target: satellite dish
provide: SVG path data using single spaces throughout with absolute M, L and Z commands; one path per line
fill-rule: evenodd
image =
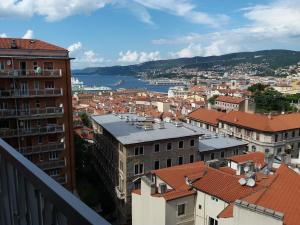
M 11 64 L 11 60 L 7 60 L 7 62 L 6 62 L 9 67 Z
M 255 180 L 251 178 L 249 179 L 248 179 L 246 183 L 248 185 L 246 186 L 253 187 L 255 186 Z
M 245 166 L 244 169 L 244 170 L 246 173 L 250 170 L 249 166 Z
M 239 179 L 240 186 L 241 185 L 243 186 L 246 185 L 247 182 L 245 178 L 243 178 Z
M 41 73 L 42 72 L 42 68 L 41 67 L 37 67 L 36 69 L 36 73 Z

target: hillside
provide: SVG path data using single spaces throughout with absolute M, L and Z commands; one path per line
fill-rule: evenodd
M 88 74 L 111 75 L 137 75 L 143 73 L 158 74 L 162 75 L 165 73 L 167 74 L 170 69 L 178 68 L 185 69 L 210 70 L 222 72 L 227 72 L 238 66 L 247 67 L 254 69 L 261 75 L 272 75 L 276 69 L 286 67 L 297 64 L 300 60 L 300 51 L 280 50 L 262 50 L 264 51 L 234 53 L 218 56 L 183 58 L 164 60 L 146 62 L 141 64 L 125 66 L 99 67 L 87 68 L 80 70 L 74 70 L 73 74 Z

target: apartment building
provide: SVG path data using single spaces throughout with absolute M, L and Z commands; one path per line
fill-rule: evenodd
M 190 225 L 251 225 L 255 224 L 262 225 L 293 225 L 298 224 L 300 220 L 299 194 L 300 176 L 283 163 L 272 176 L 250 170 L 247 174 L 237 175 L 233 169 L 226 167 L 218 169 L 210 167 L 202 162 L 197 162 L 190 164 L 178 166 L 152 171 L 149 175 L 142 177 L 141 188 L 132 192 L 132 217 L 133 225 L 175 225 L 179 224 Z M 247 161 L 243 168 L 247 165 L 249 169 L 253 162 Z
M 195 126 L 206 129 L 206 130 L 218 133 L 219 131 L 219 127 L 218 123 L 219 123 L 218 119 L 225 114 L 224 112 L 214 111 L 216 110 L 211 110 L 203 108 L 199 108 L 188 114 L 187 118 L 187 122 Z
M 96 161 L 97 159 L 96 169 L 104 181 L 109 190 L 113 191 L 119 212 L 120 219 L 119 223 L 131 223 L 131 194 L 132 190 L 140 188 L 140 180 L 143 175 L 155 169 L 164 168 L 187 163 L 191 163 L 200 159 L 198 148 L 199 144 L 199 137 L 205 134 L 206 130 L 179 122 L 173 123 L 166 123 L 155 120 L 150 117 L 141 117 L 134 114 L 107 114 L 109 115 L 94 116 L 92 117 L 95 136 L 96 147 L 94 151 Z
M 251 114 L 237 111 L 233 111 L 217 119 L 219 122 L 219 133 L 223 133 L 233 137 L 247 141 L 249 151 L 259 151 L 276 155 L 279 155 L 287 150 L 291 152 L 292 159 L 295 163 L 299 163 L 300 135 L 300 113 L 296 113 L 276 115 L 273 116 L 269 115 Z
M 67 50 L 62 48 L 39 40 L 31 39 L 22 39 L 0 38 L 0 137 L 37 165 L 57 181 L 72 190 L 75 184 L 74 175 L 74 158 L 72 132 L 72 115 L 71 92 L 70 78 L 71 74 L 70 69 L 70 59 Z
M 237 97 L 227 96 L 222 96 L 222 95 L 217 97 L 213 106 L 211 107 L 214 109 L 224 112 L 237 111 L 241 111 L 251 113 L 249 112 L 253 113 L 255 110 L 255 104 L 253 100 L 248 98 Z

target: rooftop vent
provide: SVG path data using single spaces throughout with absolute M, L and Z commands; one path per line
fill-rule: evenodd
M 145 132 L 146 131 L 149 130 L 153 130 L 153 125 L 151 124 L 146 124 L 144 127 Z
M 13 49 L 17 49 L 17 47 L 16 40 L 13 39 L 11 43 L 11 48 Z
M 178 127 L 182 127 L 183 125 L 183 123 L 181 122 L 175 122 L 175 126 Z
M 165 125 L 163 121 L 162 120 L 159 124 L 158 128 L 161 129 L 165 129 Z

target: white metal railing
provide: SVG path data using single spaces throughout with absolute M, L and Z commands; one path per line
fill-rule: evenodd
M 17 136 L 25 136 L 41 134 L 53 133 L 57 133 L 64 132 L 64 126 L 62 125 L 47 125 L 49 126 L 41 127 L 30 128 L 26 129 L 22 128 L 16 129 L 4 128 L 0 129 L 0 136 L 1 138 L 5 138 Z
M 16 89 L 4 90 L 0 90 L 0 97 L 3 98 L 8 98 L 25 97 L 30 97 L 49 96 L 62 96 L 63 94 L 63 89 L 61 88 L 53 88 L 49 89 Z
M 84 225 L 108 225 L 110 224 L 76 197 L 21 154 L 1 139 L 0 140 L 0 224 L 7 225 L 13 224 L 18 225 Z
M 12 78 L 10 77 L 17 78 L 30 78 L 49 77 L 61 77 L 62 75 L 62 69 L 55 69 L 51 70 L 42 70 L 39 72 L 35 70 L 0 70 L 0 78 Z
M 15 117 L 32 116 L 37 116 L 58 114 L 62 115 L 63 113 L 63 108 L 61 107 L 49 107 L 45 108 L 41 108 L 23 109 L 0 109 L 0 117 L 3 118 Z

